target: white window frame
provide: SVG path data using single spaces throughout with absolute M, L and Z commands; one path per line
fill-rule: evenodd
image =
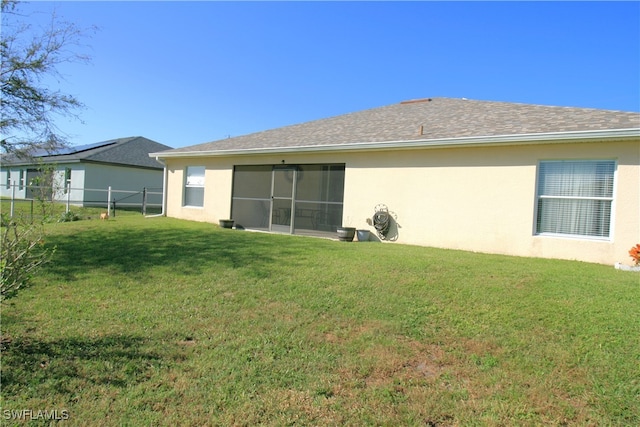
M 184 181 L 183 204 L 184 207 L 191 207 L 202 208 L 204 205 L 204 191 L 206 170 L 205 166 L 192 165 L 186 167 L 184 171 Z M 202 197 L 200 204 L 190 204 L 190 198 L 189 193 L 201 189 Z
M 604 241 L 612 241 L 613 235 L 615 212 L 615 199 L 617 180 L 617 161 L 613 159 L 569 159 L 567 160 L 543 160 L 539 162 L 537 173 L 536 198 L 536 206 L 534 220 L 534 234 L 540 236 L 549 236 Z M 608 235 L 603 235 L 565 232 L 559 231 L 547 231 L 539 229 L 542 203 L 540 203 L 545 200 L 586 201 L 609 202 Z M 542 175 L 545 164 L 585 164 L 590 163 L 594 164 L 599 163 L 612 165 L 612 171 L 610 189 L 610 194 L 604 196 L 586 195 L 558 195 L 542 194 Z M 568 226 L 567 224 L 559 222 L 558 227 Z M 576 185 L 575 181 L 571 183 L 561 185 Z M 595 210 L 588 213 L 593 214 Z

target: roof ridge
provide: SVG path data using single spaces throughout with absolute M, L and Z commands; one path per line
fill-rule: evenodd
M 596 131 L 618 131 L 622 129 L 640 129 L 640 113 L 579 107 L 572 107 L 478 100 L 458 98 L 434 97 L 412 99 L 396 103 L 303 122 L 170 150 L 175 153 L 186 152 L 210 152 L 234 150 L 268 150 L 315 146 L 322 147 L 356 144 L 380 144 L 393 141 L 450 140 L 465 138 L 487 138 L 512 137 L 517 135 L 574 133 Z

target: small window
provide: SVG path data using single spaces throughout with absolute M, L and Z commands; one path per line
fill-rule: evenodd
M 6 173 L 6 189 L 10 189 L 11 187 L 11 174 L 10 170 L 7 170 Z
M 540 162 L 538 177 L 536 234 L 553 234 L 602 238 L 610 238 L 614 184 L 615 160 L 599 160 L 597 161 L 548 161 Z
M 205 168 L 204 166 L 189 166 L 186 170 L 184 200 L 184 206 L 189 206 L 202 207 L 204 199 L 204 190 Z
M 68 190 L 69 191 L 71 183 L 71 168 L 67 168 L 69 167 L 65 168 L 64 177 L 64 194 L 67 194 Z
M 25 176 L 25 171 L 21 169 L 19 172 L 19 190 L 23 190 L 24 186 Z

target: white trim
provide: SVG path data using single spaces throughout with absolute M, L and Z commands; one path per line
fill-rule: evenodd
M 534 238 L 556 238 L 560 239 L 573 240 L 590 241 L 604 243 L 613 243 L 613 239 L 608 237 L 602 237 L 581 235 L 569 234 L 553 233 L 546 232 L 533 235 Z
M 608 241 L 611 243 L 614 243 L 615 230 L 617 214 L 617 203 L 619 196 L 617 192 L 618 190 L 618 183 L 619 163 L 619 159 L 615 158 L 617 159 L 613 159 L 615 167 L 614 168 L 612 193 L 613 197 L 611 203 L 611 214 L 609 230 L 609 237 Z
M 503 146 L 536 143 L 568 143 L 578 141 L 589 141 L 636 138 L 640 137 L 640 128 L 625 129 L 541 133 L 467 137 L 435 139 L 385 141 L 377 142 L 364 142 L 341 144 L 296 146 L 288 147 L 277 147 L 238 149 L 149 153 L 149 157 L 164 158 L 195 157 L 230 156 L 260 154 L 272 154 L 310 152 L 332 152 L 368 150 L 411 149 L 422 148 L 466 147 L 475 146 L 489 146 L 496 145 Z

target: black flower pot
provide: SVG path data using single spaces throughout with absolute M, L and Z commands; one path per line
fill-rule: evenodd
M 341 227 L 337 229 L 337 231 L 338 237 L 340 241 L 352 242 L 354 238 L 356 230 L 356 228 L 354 227 Z
M 219 223 L 222 228 L 226 228 L 230 229 L 233 228 L 234 222 L 234 220 L 230 219 L 223 219 L 219 220 Z

